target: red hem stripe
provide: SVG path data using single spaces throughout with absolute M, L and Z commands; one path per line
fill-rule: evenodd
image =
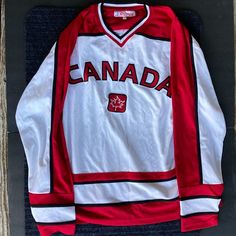
M 119 180 L 146 180 L 144 181 L 151 180 L 169 180 L 175 177 L 176 173 L 175 174 L 175 169 L 165 172 L 110 172 L 98 173 L 100 172 L 94 173 L 88 173 L 74 174 L 73 177 L 73 181 L 77 183 L 90 182 L 106 181 Z
M 174 201 L 166 202 L 157 202 L 135 203 L 122 205 L 112 206 L 93 206 L 95 207 L 89 206 L 90 207 L 82 206 L 76 206 L 76 224 L 89 223 L 116 226 L 120 226 L 137 225 L 148 224 L 164 222 L 178 219 L 180 218 L 179 199 Z M 156 212 L 156 214 L 153 213 Z

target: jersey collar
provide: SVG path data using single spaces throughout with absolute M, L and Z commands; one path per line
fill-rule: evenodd
M 98 13 L 100 21 L 101 24 L 107 35 L 113 40 L 121 46 L 123 46 L 134 33 L 139 28 L 145 23 L 148 18 L 150 14 L 150 10 L 148 5 L 144 4 L 135 4 L 137 3 L 129 4 L 117 4 L 103 3 L 99 3 L 98 6 Z M 143 5 L 144 7 L 146 12 L 145 16 L 129 29 L 121 36 L 120 36 L 110 28 L 108 24 L 105 21 L 103 15 L 103 7 L 105 6 L 118 7 L 116 8 L 123 7 L 130 7 L 141 6 Z

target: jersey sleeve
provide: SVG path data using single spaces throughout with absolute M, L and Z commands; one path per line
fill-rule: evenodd
M 171 82 L 173 115 L 173 122 L 174 142 L 176 170 L 180 199 L 181 230 L 185 232 L 214 226 L 218 224 L 218 215 L 223 189 L 223 184 L 221 168 L 221 162 L 224 136 L 226 132 L 225 121 L 215 93 L 213 85 L 203 53 L 199 45 L 184 26 L 176 19 L 175 27 L 173 27 L 172 38 L 173 43 L 171 47 L 172 52 L 171 59 Z
M 41 235 L 44 236 L 52 235 L 52 233 L 59 232 L 66 234 L 73 235 L 75 230 L 75 212 L 72 176 L 65 143 L 61 119 L 62 109 L 62 101 L 60 92 L 65 85 L 60 81 L 57 80 L 57 42 L 55 44 L 41 65 L 39 69 L 26 88 L 18 104 L 16 114 L 16 121 L 24 148 L 28 165 L 28 182 L 29 196 L 32 214 L 36 222 Z

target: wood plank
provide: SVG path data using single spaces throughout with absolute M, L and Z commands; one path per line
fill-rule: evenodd
M 7 116 L 6 97 L 6 78 L 5 55 L 5 0 L 1 0 L 1 17 L 0 40 L 0 235 L 7 236 L 9 235 L 9 209 L 8 204 L 7 183 L 7 119 L 6 114 Z

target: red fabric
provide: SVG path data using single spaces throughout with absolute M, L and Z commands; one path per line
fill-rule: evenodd
M 82 22 L 81 17 L 77 17 L 62 33 L 59 38 L 58 43 L 57 61 L 56 74 L 56 83 L 54 104 L 53 119 L 51 130 L 52 134 L 52 159 L 53 188 L 53 192 L 62 192 L 69 193 L 73 192 L 72 178 L 71 173 L 70 165 L 68 157 L 63 129 L 62 120 L 62 115 L 63 107 L 68 85 L 69 80 L 70 64 L 70 57 L 75 44 L 79 29 Z M 68 40 L 69 37 L 72 40 Z
M 145 17 L 145 10 L 144 6 L 140 6 L 124 7 L 118 7 L 120 8 L 109 6 L 105 6 L 104 4 L 103 9 L 103 14 L 104 20 L 109 26 L 112 30 L 128 29 L 130 28 L 138 22 Z M 132 17 L 128 17 L 124 20 L 123 21 L 122 17 L 114 17 L 114 12 L 117 11 L 127 11 L 125 10 L 131 11 L 135 11 L 136 16 Z
M 179 201 L 175 200 L 173 201 L 164 201 L 162 202 L 158 201 L 154 202 L 138 203 L 123 204 L 119 205 L 95 206 L 76 206 L 76 223 L 89 223 L 107 225 L 119 226 L 138 225 L 158 223 L 167 221 L 176 220 L 180 218 Z M 154 211 L 157 214 L 153 214 Z
M 199 196 L 203 195 L 208 196 L 221 196 L 224 188 L 224 185 L 222 184 L 217 184 L 213 185 L 203 184 L 205 185 L 200 185 L 189 187 L 184 187 L 180 188 L 180 196 L 182 197 Z
M 153 37 L 169 39 L 171 38 L 171 29 L 172 21 L 174 14 L 170 8 L 165 6 L 159 6 L 157 7 L 150 7 L 150 15 L 145 24 L 140 27 L 136 32 L 137 33 L 148 35 L 151 37 Z
M 212 227 L 218 225 L 218 214 L 203 214 L 201 215 L 197 215 L 184 218 L 182 216 L 181 221 L 181 232 L 185 232 L 202 229 Z
M 55 193 L 49 194 L 35 194 L 29 193 L 29 197 L 31 205 L 52 205 L 57 204 L 59 205 L 70 204 L 74 203 L 74 193 L 64 194 L 59 194 Z
M 166 172 L 117 172 L 91 173 L 74 174 L 73 177 L 74 182 L 79 183 L 79 182 L 90 181 L 100 181 L 119 180 L 125 179 L 132 180 L 163 180 L 170 179 L 175 177 L 175 171 L 174 169 Z
M 177 19 L 173 21 L 173 29 L 171 37 L 171 79 L 172 95 L 173 117 L 174 146 L 177 177 L 179 187 L 189 186 L 193 186 L 201 183 L 200 169 L 198 146 L 197 131 L 198 127 L 196 123 L 196 104 L 195 81 L 192 65 L 191 49 L 190 42 L 190 36 L 188 31 Z
M 58 232 L 63 233 L 65 235 L 71 235 L 69 236 L 75 235 L 76 225 L 74 224 L 62 224 L 48 225 L 44 225 L 38 224 L 37 226 L 40 233 L 40 236 L 50 236 L 55 233 Z

